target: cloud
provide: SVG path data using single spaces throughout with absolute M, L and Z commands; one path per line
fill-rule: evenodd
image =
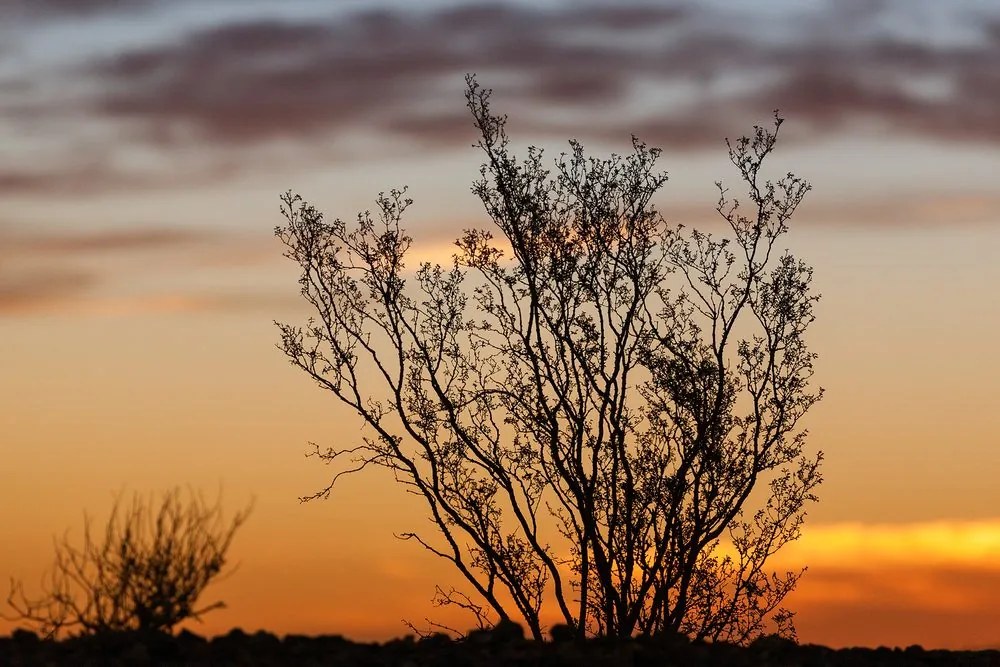
M 216 314 L 234 312 L 273 312 L 292 309 L 298 302 L 290 296 L 271 294 L 249 293 L 231 294 L 194 291 L 181 292 L 156 292 L 138 295 L 103 296 L 78 294 L 68 298 L 46 300 L 36 299 L 27 300 L 20 306 L 0 303 L 0 316 L 7 314 L 56 314 L 62 316 L 113 317 L 172 314 L 194 314 L 201 313 Z
M 29 166 L 0 165 L 0 193 L 36 198 L 54 194 L 88 194 L 109 190 L 152 190 L 219 182 L 232 177 L 245 169 L 246 161 L 245 156 L 225 154 L 206 145 L 205 155 L 197 156 L 178 154 L 159 167 L 138 169 L 129 165 L 110 147 L 101 150 L 99 155 L 86 155 L 93 148 L 85 142 L 78 144 L 70 134 L 65 139 L 66 154 L 57 165 L 42 159 Z M 123 139 L 123 148 L 129 149 L 128 139 Z M 72 120 L 64 120 L 65 125 L 72 126 Z M 17 152 L 7 151 L 15 156 Z
M 718 148 L 723 137 L 739 134 L 778 108 L 790 119 L 789 139 L 814 138 L 857 127 L 943 141 L 1000 142 L 1000 78 L 994 65 L 1000 57 L 1000 18 L 955 8 L 947 15 L 957 37 L 897 1 L 830 2 L 814 7 L 750 12 L 692 3 L 657 5 L 635 1 L 614 6 L 562 3 L 540 8 L 489 1 L 421 10 L 380 7 L 334 12 L 320 18 L 253 14 L 253 10 L 176 36 L 86 59 L 52 74 L 82 85 L 71 102 L 85 120 L 128 129 L 121 139 L 179 160 L 194 150 L 211 157 L 191 179 L 224 179 L 255 163 L 240 152 L 275 142 L 314 147 L 348 138 L 371 143 L 370 153 L 405 140 L 430 151 L 467 146 L 474 133 L 461 99 L 462 76 L 477 71 L 483 83 L 497 88 L 497 109 L 510 111 L 517 132 L 624 141 L 632 132 L 651 143 L 677 149 Z M 79 169 L 24 170 L 16 165 L 0 172 L 0 187 L 6 191 L 140 186 L 193 170 L 168 168 L 140 179 L 105 156 Z M 19 81 L 30 90 L 0 109 L 21 118 L 66 120 L 67 100 L 47 94 L 39 82 Z M 84 6 L 114 8 L 117 2 L 90 0 Z M 47 0 L 52 7 L 70 6 L 69 0 Z
M 104 273 L 80 261 L 95 253 L 158 249 L 168 248 L 177 244 L 194 240 L 195 236 L 176 229 L 111 230 L 87 233 L 40 234 L 36 232 L 14 231 L 6 224 L 0 232 L 0 316 L 46 313 L 64 311 L 84 299 L 89 298 L 94 289 L 104 282 Z
M 229 234 L 163 226 L 159 227 L 123 228 L 59 234 L 0 230 L 0 317 L 39 315 L 108 316 L 175 313 L 283 310 L 299 304 L 295 294 L 277 294 L 244 287 L 229 290 L 176 284 L 178 277 L 184 278 L 197 271 L 246 270 L 278 256 L 277 250 L 264 254 L 262 240 Z M 142 272 L 142 281 L 136 281 L 137 270 Z
M 878 570 L 888 567 L 925 566 L 973 566 L 996 570 L 1000 575 L 1000 519 L 976 521 L 941 521 L 905 524 L 875 524 L 847 523 L 807 526 L 802 537 L 781 551 L 781 560 L 791 562 L 803 562 L 817 566 L 834 568 L 849 562 L 852 568 L 868 568 Z
M 996 603 L 994 592 L 1000 584 L 1000 570 L 982 562 L 973 565 L 957 566 L 936 565 L 932 563 L 875 569 L 862 563 L 848 561 L 839 565 L 825 564 L 814 565 L 802 580 L 802 587 L 795 597 L 798 604 L 868 604 L 877 603 L 902 609 L 918 609 L 926 611 L 973 612 L 992 609 Z
M 185 40 L 124 53 L 84 66 L 81 73 L 103 83 L 105 93 L 92 101 L 93 110 L 101 115 L 145 122 L 151 140 L 168 143 L 196 138 L 230 146 L 286 138 L 305 138 L 360 126 L 375 134 L 388 132 L 417 141 L 431 139 L 446 146 L 465 144 L 472 136 L 470 118 L 462 112 L 461 84 L 464 73 L 479 70 L 488 81 L 491 72 L 514 75 L 504 90 L 511 97 L 538 105 L 612 102 L 626 96 L 630 75 L 655 70 L 656 52 L 577 39 L 592 32 L 604 38 L 673 25 L 687 14 L 677 9 L 634 6 L 540 10 L 496 3 L 461 6 L 425 13 L 367 10 L 323 23 L 261 20 L 221 25 L 189 35 Z M 528 119 L 528 123 L 546 129 L 550 123 Z
M 912 567 L 877 571 L 845 562 L 841 567 L 812 567 L 786 601 L 787 606 L 797 611 L 796 623 L 801 639 L 807 642 L 819 642 L 833 646 L 863 645 L 872 646 L 904 646 L 919 644 L 929 648 L 969 649 L 998 646 L 1000 621 L 995 592 L 1000 584 L 1000 571 L 983 567 Z
M 918 644 L 924 647 L 960 650 L 994 648 L 1000 645 L 1000 612 L 995 604 L 991 606 L 965 609 L 934 609 L 875 597 L 874 592 L 885 590 L 873 588 L 870 596 L 863 601 L 843 602 L 825 600 L 816 604 L 800 601 L 798 592 L 792 594 L 786 602 L 797 612 L 795 622 L 802 643 L 818 643 L 833 647 L 861 646 L 876 647 L 905 647 Z M 952 573 L 967 578 L 971 586 L 997 586 L 996 579 L 984 578 L 974 571 Z M 805 588 L 811 584 L 804 578 L 799 587 Z M 893 579 L 893 573 L 884 573 L 883 579 Z M 946 586 L 954 586 L 955 582 L 944 582 Z
M 249 292 L 239 293 L 215 293 L 202 291 L 168 292 L 156 292 L 137 295 L 99 295 L 91 293 L 91 288 L 100 283 L 92 274 L 69 274 L 54 275 L 49 274 L 30 276 L 20 282 L 7 282 L 0 276 L 0 318 L 47 315 L 81 317 L 117 317 L 145 315 L 250 312 L 271 314 L 299 310 L 299 300 L 290 295 Z
M 1000 589 L 1000 519 L 972 521 L 940 521 L 900 524 L 875 524 L 853 523 L 807 525 L 801 538 L 778 553 L 772 565 L 778 568 L 810 567 L 786 603 L 799 613 L 796 622 L 803 641 L 819 641 L 832 645 L 898 645 L 921 644 L 927 647 L 969 648 L 995 645 L 1000 636 L 995 632 L 1000 616 L 996 603 L 996 591 Z
M 64 270 L 18 272 L 0 271 L 0 317 L 14 315 L 32 314 L 59 309 L 79 298 L 94 286 L 97 281 L 94 275 L 84 271 Z
M 952 138 L 1000 138 L 1000 123 L 987 113 L 1000 99 L 1000 79 L 991 65 L 1000 52 L 994 39 L 978 45 L 946 48 L 885 36 L 863 39 L 858 34 L 828 35 L 819 27 L 832 22 L 855 25 L 859 8 L 874 9 L 851 2 L 842 15 L 834 6 L 789 44 L 724 29 L 726 16 L 642 5 L 612 7 L 578 6 L 541 9 L 499 4 L 478 4 L 417 14 L 372 9 L 320 24 L 266 21 L 220 26 L 191 35 L 183 41 L 122 54 L 90 67 L 90 74 L 110 84 L 108 92 L 97 104 L 100 113 L 150 120 L 150 125 L 183 126 L 219 142 L 257 141 L 277 136 L 309 134 L 356 122 L 421 138 L 428 125 L 439 142 L 448 138 L 435 124 L 409 122 L 430 101 L 460 80 L 463 72 L 480 70 L 488 83 L 491 71 L 504 83 L 503 96 L 539 106 L 625 104 L 632 88 L 682 80 L 706 83 L 680 112 L 611 115 L 592 130 L 619 135 L 638 122 L 660 143 L 685 146 L 719 140 L 728 123 L 754 117 L 778 107 L 815 128 L 829 128 L 854 117 L 888 121 L 900 129 Z M 713 79 L 761 74 L 769 75 L 748 89 L 712 91 Z M 934 76 L 950 96 L 912 88 L 910 82 Z M 435 110 L 451 121 L 460 97 Z M 661 126 L 651 119 L 664 115 Z
M 155 0 L 31 0 L 30 2 L 18 3 L 18 9 L 26 14 L 44 18 L 59 17 L 75 17 L 103 13 L 120 12 L 143 8 L 152 5 Z
M 219 235 L 197 230 L 163 226 L 135 228 L 99 230 L 87 233 L 71 232 L 41 234 L 35 233 L 6 234 L 3 238 L 4 247 L 0 253 L 0 258 L 10 259 L 21 257 L 30 261 L 47 256 L 77 255 L 84 253 L 155 251 L 205 243 Z

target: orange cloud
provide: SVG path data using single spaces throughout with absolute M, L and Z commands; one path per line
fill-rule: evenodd
M 801 539 L 787 546 L 780 554 L 781 564 L 806 563 L 814 567 L 842 567 L 849 563 L 852 569 L 879 570 L 895 567 L 974 567 L 1000 573 L 1000 519 L 975 521 L 939 521 L 904 524 L 882 524 L 842 523 L 806 527 Z
M 810 567 L 796 591 L 788 598 L 788 606 L 798 612 L 797 623 L 802 641 L 834 645 L 898 645 L 921 644 L 928 647 L 977 648 L 1000 645 L 1000 610 L 997 606 L 997 593 L 1000 589 L 1000 519 L 976 521 L 940 521 L 904 524 L 845 523 L 807 527 L 801 539 L 781 552 L 773 563 L 777 567 Z

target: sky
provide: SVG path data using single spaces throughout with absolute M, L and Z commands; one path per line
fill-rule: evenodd
M 407 184 L 415 202 L 407 220 L 417 257 L 445 261 L 460 230 L 489 223 L 470 187 L 481 163 L 462 93 L 467 72 L 491 89 L 516 147 L 543 146 L 553 158 L 574 137 L 595 154 L 629 150 L 631 134 L 664 149 L 661 164 L 671 176 L 656 204 L 673 223 L 713 226 L 716 180 L 737 184 L 723 141 L 770 121 L 774 108 L 786 119 L 772 169 L 805 177 L 814 188 L 794 219 L 787 247 L 813 265 L 821 299 L 809 338 L 826 398 L 808 415 L 809 448 L 825 451 L 824 482 L 800 540 L 781 554 L 775 564 L 810 567 L 790 599 L 802 641 L 832 645 L 1000 647 L 1000 411 L 997 398 L 1000 259 L 1000 7 L 991 1 L 880 0 L 721 2 L 353 2 L 221 0 L 24 0 L 0 4 L 0 504 L 5 529 L 0 572 L 33 587 L 51 556 L 53 535 L 80 535 L 84 511 L 99 520 L 120 490 L 147 492 L 179 485 L 221 493 L 232 510 L 254 498 L 256 509 L 231 548 L 238 570 L 206 593 L 229 604 L 192 628 L 211 635 L 235 627 L 385 640 L 430 615 L 434 584 L 455 581 L 445 566 L 394 536 L 426 521 L 417 505 L 379 472 L 349 478 L 328 501 L 300 504 L 297 499 L 325 486 L 330 471 L 305 455 L 309 443 L 341 444 L 360 437 L 360 423 L 285 361 L 273 321 L 304 322 L 294 267 L 275 238 L 280 193 L 292 187 L 333 217 L 352 218 L 382 191 Z

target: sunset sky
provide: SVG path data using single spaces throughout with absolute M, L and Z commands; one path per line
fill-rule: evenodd
M 787 247 L 813 265 L 821 303 L 809 338 L 826 398 L 807 416 L 811 448 L 826 452 L 825 480 L 802 537 L 776 564 L 811 567 L 788 603 L 796 611 L 800 640 L 831 645 L 1000 646 L 1000 297 L 1000 6 L 993 0 L 789 0 L 674 2 L 530 2 L 250 0 L 19 0 L 0 2 L 0 517 L 0 580 L 16 576 L 32 590 L 52 554 L 52 535 L 80 535 L 84 509 L 100 518 L 118 490 L 152 491 L 180 484 L 223 494 L 231 510 L 256 497 L 256 509 L 231 549 L 239 570 L 207 593 L 229 604 L 193 629 L 210 635 L 237 626 L 283 633 L 341 633 L 355 639 L 384 639 L 407 632 L 400 619 L 423 621 L 435 583 L 456 581 L 445 566 L 392 535 L 425 525 L 421 508 L 378 471 L 351 478 L 326 502 L 297 502 L 326 484 L 328 469 L 304 456 L 309 443 L 345 444 L 359 438 L 360 422 L 285 361 L 272 320 L 304 322 L 294 267 L 271 232 L 281 221 L 277 195 L 292 187 L 332 217 L 352 218 L 383 190 L 407 185 L 415 202 L 407 218 L 416 257 L 445 261 L 460 230 L 489 224 L 470 188 L 481 160 L 462 94 L 467 71 L 493 90 L 517 148 L 540 144 L 554 157 L 572 136 L 594 153 L 630 150 L 630 133 L 664 149 L 661 164 L 671 176 L 657 203 L 669 221 L 714 226 L 715 180 L 738 184 L 723 141 L 769 121 L 776 107 L 786 119 L 773 168 L 803 176 L 815 187 L 793 221 Z

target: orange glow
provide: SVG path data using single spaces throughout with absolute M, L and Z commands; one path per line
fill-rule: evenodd
M 1000 520 L 983 520 L 979 521 L 938 521 L 907 524 L 866 524 L 857 522 L 805 527 L 801 538 L 781 551 L 779 565 L 803 562 L 817 568 L 836 568 L 849 564 L 852 569 L 884 571 L 889 568 L 902 568 L 920 566 L 932 568 L 963 567 L 1000 571 Z

